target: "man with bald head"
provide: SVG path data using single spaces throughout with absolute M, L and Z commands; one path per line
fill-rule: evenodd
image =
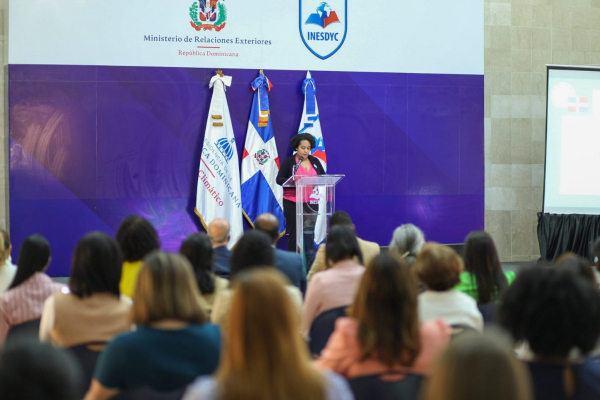
M 272 239 L 275 255 L 275 268 L 287 276 L 292 285 L 296 286 L 304 296 L 307 284 L 306 274 L 303 267 L 301 255 L 297 253 L 283 250 L 275 248 L 275 245 L 279 237 L 279 221 L 275 215 L 269 213 L 265 213 L 258 216 L 254 224 L 255 229 L 267 233 Z
M 230 240 L 230 226 L 228 221 L 223 218 L 215 218 L 209 225 L 207 231 L 208 237 L 212 244 L 215 256 L 214 265 L 214 273 L 218 276 L 226 279 L 230 279 L 230 265 L 231 251 L 226 247 Z

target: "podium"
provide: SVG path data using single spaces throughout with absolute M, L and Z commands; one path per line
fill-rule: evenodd
M 335 187 L 339 181 L 343 179 L 345 175 L 319 175 L 315 176 L 291 176 L 282 186 L 285 188 L 296 188 L 296 250 L 302 254 L 304 264 L 306 271 L 311 266 L 315 256 L 315 249 L 326 239 L 329 223 L 329 219 L 335 211 Z

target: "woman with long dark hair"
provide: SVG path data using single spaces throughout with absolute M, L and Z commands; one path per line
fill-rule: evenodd
M 363 261 L 362 254 L 354 231 L 350 226 L 339 225 L 331 228 L 325 246 L 326 265 L 332 265 L 328 269 L 314 274 L 308 287 L 305 299 L 304 315 L 302 323 L 302 331 L 304 335 L 308 335 L 313 320 L 320 314 L 326 311 L 340 307 L 347 306 L 352 302 L 365 268 L 361 265 Z
M 226 289 L 229 283 L 228 280 L 215 276 L 213 271 L 214 255 L 214 251 L 211 243 L 206 234 L 202 233 L 196 233 L 189 236 L 182 242 L 179 253 L 188 259 L 195 273 L 197 283 L 201 293 L 204 311 L 210 314 L 216 297 L 222 290 Z
M 14 279 L 9 289 L 0 298 L 0 347 L 4 342 L 10 326 L 18 325 L 41 318 L 44 302 L 54 293 L 66 289 L 65 286 L 54 282 L 45 272 L 51 262 L 49 242 L 42 235 L 32 235 L 22 243 L 17 264 L 17 271 Z
M 391 253 L 381 253 L 367 267 L 349 312 L 349 318 L 340 318 L 336 321 L 335 330 L 317 361 L 318 368 L 329 369 L 350 379 L 355 377 L 380 374 L 388 374 L 389 378 L 402 379 L 408 373 L 423 375 L 430 373 L 436 359 L 449 343 L 451 328 L 442 320 L 419 322 L 417 292 L 408 262 Z
M 504 272 L 501 267 L 495 244 L 491 236 L 486 231 L 472 231 L 466 239 L 464 254 L 464 267 L 465 271 L 460 274 L 460 283 L 456 286 L 456 290 L 460 290 L 474 298 L 478 304 L 484 305 L 497 300 L 502 293 L 514 279 L 516 275 L 512 272 Z

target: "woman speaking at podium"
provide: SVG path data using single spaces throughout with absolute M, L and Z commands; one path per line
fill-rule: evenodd
M 292 175 L 301 176 L 311 176 L 324 175 L 325 171 L 318 158 L 311 156 L 311 150 L 316 147 L 315 139 L 311 134 L 305 133 L 292 136 L 291 143 L 291 147 L 296 153 L 283 161 L 276 179 L 277 185 L 283 185 Z M 287 233 L 289 233 L 288 246 L 288 251 L 296 251 L 296 188 L 284 188 L 283 197 L 283 206 Z

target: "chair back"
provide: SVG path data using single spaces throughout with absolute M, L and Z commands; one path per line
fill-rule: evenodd
M 6 340 L 5 342 L 6 346 L 22 341 L 28 341 L 39 342 L 39 338 L 40 318 L 32 320 L 20 324 L 11 326 L 7 334 Z
M 167 392 L 161 392 L 151 388 L 147 387 L 141 387 L 122 392 L 112 398 L 114 400 L 181 400 L 184 394 L 187 387 L 182 388 Z
M 324 348 L 330 336 L 333 332 L 335 327 L 335 322 L 337 318 L 346 316 L 346 310 L 348 306 L 343 306 L 323 312 L 317 316 L 311 325 L 309 336 L 310 339 L 309 346 L 312 355 L 319 355 Z
M 457 339 L 456 338 L 466 334 L 471 334 L 475 333 L 475 334 L 479 333 L 476 329 L 470 326 L 458 324 L 454 325 L 451 325 L 451 340 Z
M 348 382 L 356 400 L 419 400 L 420 396 L 420 391 L 423 380 L 423 376 L 414 374 L 407 374 L 392 381 L 392 376 L 385 374 L 381 375 L 377 374 L 349 379 Z
M 481 313 L 483 318 L 484 324 L 488 324 L 495 323 L 496 321 L 496 317 L 497 305 L 493 301 L 486 304 L 478 304 L 478 308 Z
M 87 343 L 71 347 L 66 349 L 76 358 L 81 368 L 83 378 L 84 394 L 90 386 L 93 377 L 97 361 L 106 343 L 102 342 L 96 342 L 92 343 Z

